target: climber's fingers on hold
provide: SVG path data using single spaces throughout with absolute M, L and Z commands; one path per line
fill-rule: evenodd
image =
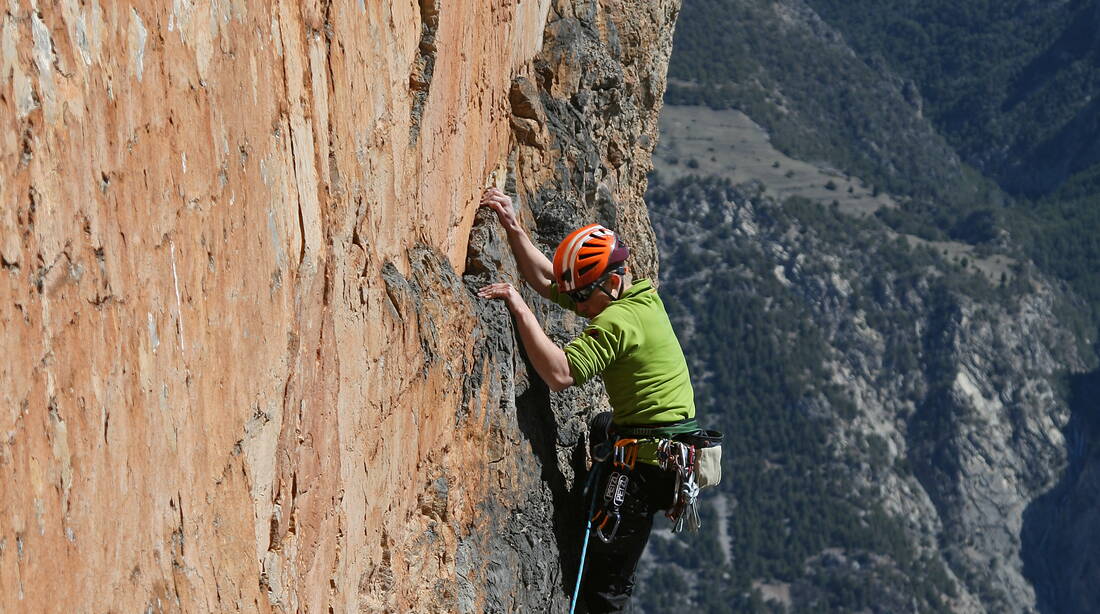
M 506 282 L 497 282 L 499 283 L 490 284 L 479 289 L 478 294 L 479 297 L 489 299 L 506 299 L 514 290 L 513 286 Z
M 498 189 L 492 188 L 484 193 L 480 202 L 480 206 L 490 207 L 499 213 L 511 212 L 511 199 Z

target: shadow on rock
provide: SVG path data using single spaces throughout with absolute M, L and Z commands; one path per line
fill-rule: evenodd
M 542 501 L 541 509 L 550 511 L 551 517 L 545 519 L 552 528 L 558 555 L 558 571 L 562 592 L 568 598 L 572 596 L 581 550 L 584 529 L 583 492 L 585 471 L 585 455 L 582 438 L 571 446 L 563 446 L 560 427 L 551 405 L 549 390 L 536 376 L 530 387 L 516 399 L 518 425 L 531 447 L 531 454 L 541 465 L 539 478 L 549 491 L 549 501 Z M 571 447 L 568 463 L 577 479 L 569 480 L 559 464 L 559 451 L 560 447 Z
M 1100 502 L 1097 495 L 1100 490 L 1100 448 L 1097 444 L 1097 436 L 1100 432 L 1100 369 L 1089 373 L 1069 376 L 1071 419 L 1063 430 L 1066 443 L 1067 463 L 1061 479 L 1055 487 L 1032 502 L 1024 512 L 1022 535 L 1022 555 L 1025 576 L 1035 589 L 1038 611 L 1044 614 L 1083 614 L 1096 611 L 1094 605 L 1100 601 Z

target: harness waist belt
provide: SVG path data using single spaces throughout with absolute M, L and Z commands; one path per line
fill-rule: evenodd
M 671 423 L 648 425 L 633 425 L 625 426 L 616 424 L 612 426 L 614 433 L 620 437 L 644 439 L 642 438 L 670 438 L 676 435 L 698 432 L 700 428 L 695 418 L 691 418 Z

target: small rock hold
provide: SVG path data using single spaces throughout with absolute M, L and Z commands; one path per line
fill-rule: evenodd
M 547 120 L 546 113 L 541 101 L 538 89 L 532 81 L 524 77 L 519 77 L 513 81 L 509 96 L 512 112 L 514 116 L 535 120 L 541 124 L 545 124 Z
M 19 252 L 17 245 L 13 247 L 13 243 L 17 243 L 14 237 L 9 236 L 4 241 L 3 246 L 0 250 L 0 264 L 4 269 L 15 270 L 19 270 Z

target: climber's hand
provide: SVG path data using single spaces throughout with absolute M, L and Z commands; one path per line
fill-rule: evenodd
M 479 206 L 491 208 L 497 215 L 498 220 L 506 231 L 520 230 L 520 226 L 517 220 L 511 198 L 499 189 L 494 187 L 488 189 L 483 193 Z
M 478 290 L 478 296 L 482 298 L 503 300 L 509 308 L 514 311 L 517 306 L 524 304 L 522 297 L 518 292 L 510 283 L 504 282 L 498 282 L 483 287 Z

